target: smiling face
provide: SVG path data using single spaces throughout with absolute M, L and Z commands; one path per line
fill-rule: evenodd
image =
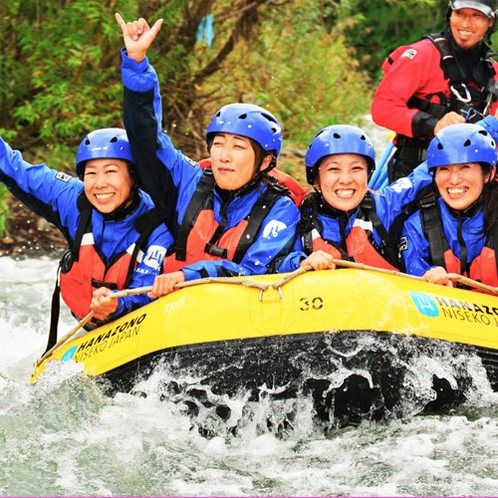
M 210 146 L 210 154 L 213 174 L 217 184 L 221 189 L 233 191 L 239 189 L 248 183 L 256 175 L 256 154 L 250 139 L 241 136 L 228 133 L 216 133 Z M 271 158 L 267 155 L 263 160 L 261 168 L 263 170 L 269 165 Z
M 354 154 L 335 154 L 326 157 L 321 161 L 315 186 L 322 194 L 327 203 L 332 207 L 341 211 L 352 211 L 359 205 L 364 198 L 368 187 L 368 165 L 365 156 Z
M 117 159 L 92 159 L 87 162 L 85 168 L 83 178 L 85 193 L 91 204 L 99 211 L 106 214 L 111 213 L 129 198 L 133 184 L 126 161 Z
M 449 23 L 452 35 L 458 47 L 463 50 L 469 50 L 483 39 L 488 29 L 493 26 L 494 21 L 488 18 L 480 11 L 468 8 L 453 10 L 450 16 Z
M 495 168 L 492 168 L 491 173 L 484 175 L 482 167 L 479 163 L 464 163 L 462 164 L 455 164 L 436 168 L 435 173 L 435 182 L 442 199 L 452 208 L 460 211 L 467 208 L 478 199 L 482 192 L 485 184 L 494 176 Z

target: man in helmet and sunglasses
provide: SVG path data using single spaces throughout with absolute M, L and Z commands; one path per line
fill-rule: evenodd
M 410 45 L 399 47 L 387 58 L 382 67 L 385 74 L 375 93 L 371 108 L 372 116 L 375 123 L 397 132 L 394 141 L 397 150 L 388 165 L 388 175 L 390 181 L 407 175 L 426 158 L 426 152 L 430 141 L 438 131 L 449 125 L 469 122 L 475 123 L 488 114 L 494 114 L 498 108 L 495 85 L 498 78 L 498 64 L 493 59 L 494 54 L 487 44 L 496 28 L 496 0 L 449 0 L 446 26 L 441 33 L 427 35 L 421 40 Z

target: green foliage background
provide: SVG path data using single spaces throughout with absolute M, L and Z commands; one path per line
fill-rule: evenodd
M 163 99 L 164 128 L 172 137 L 175 144 L 197 160 L 205 156 L 204 133 L 213 113 L 222 105 L 236 101 L 252 102 L 270 109 L 284 124 L 284 149 L 305 150 L 315 132 L 327 125 L 342 122 L 354 123 L 369 112 L 371 98 L 380 76 L 380 65 L 387 54 L 398 45 L 416 40 L 424 33 L 441 30 L 444 25 L 448 0 L 178 0 L 11 0 L 0 3 L 0 29 L 4 36 L 0 49 L 0 135 L 31 162 L 45 162 L 57 169 L 73 170 L 75 149 L 85 134 L 98 127 L 121 126 L 122 91 L 119 67 L 122 38 L 113 13 L 120 12 L 126 21 L 144 17 L 151 23 L 162 17 L 165 22 L 149 54 L 160 76 Z M 205 36 L 198 40 L 198 28 L 203 18 L 211 13 L 214 17 L 214 38 L 210 47 Z

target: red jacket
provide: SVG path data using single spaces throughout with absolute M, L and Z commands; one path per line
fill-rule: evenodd
M 408 102 L 413 96 L 423 100 L 429 98 L 432 102 L 441 103 L 441 94 L 450 99 L 449 79 L 445 78 L 441 65 L 441 56 L 439 51 L 432 41 L 428 39 L 423 39 L 417 42 L 407 46 L 402 55 L 393 62 L 376 90 L 371 107 L 372 117 L 375 123 L 408 137 L 413 137 L 412 121 L 415 115 L 419 112 L 419 108 L 409 108 Z M 488 113 L 493 115 L 498 108 L 498 103 L 494 102 Z M 493 67 L 498 74 L 498 64 L 493 60 Z M 496 73 L 493 80 L 497 81 L 498 77 Z

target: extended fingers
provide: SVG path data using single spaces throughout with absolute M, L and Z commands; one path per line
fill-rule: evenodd
M 157 34 L 162 26 L 163 20 L 159 19 L 151 28 L 147 22 L 144 18 L 140 18 L 137 20 L 129 22 L 125 22 L 121 15 L 119 13 L 115 13 L 115 17 L 121 29 L 124 36 L 129 36 L 135 41 L 139 39 L 142 34 L 150 31 L 153 40 Z

